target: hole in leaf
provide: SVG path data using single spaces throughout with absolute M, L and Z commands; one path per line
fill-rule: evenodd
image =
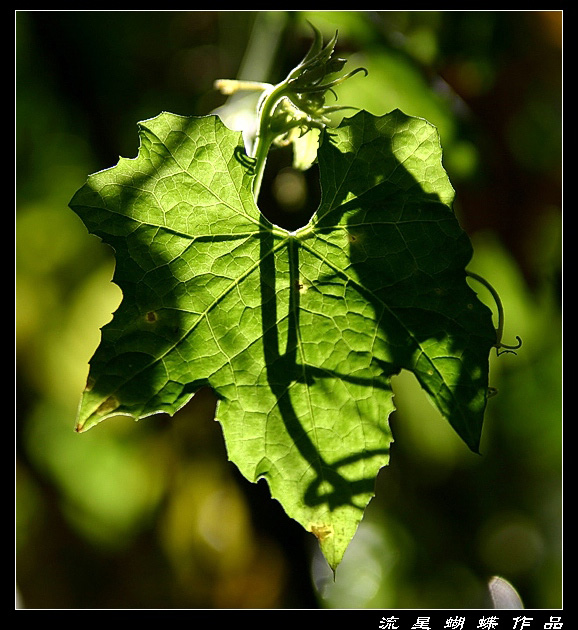
M 261 212 L 270 222 L 289 231 L 294 231 L 306 225 L 316 211 L 319 204 L 321 193 L 319 178 L 319 170 L 316 163 L 306 171 L 295 170 L 292 165 L 293 156 L 292 147 L 274 148 L 269 152 L 258 201 L 258 205 Z

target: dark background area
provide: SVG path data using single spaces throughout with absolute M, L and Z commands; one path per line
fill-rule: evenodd
M 527 608 L 554 608 L 562 605 L 561 201 L 562 103 L 562 12 L 396 12 L 211 12 L 19 11 L 15 13 L 16 59 L 16 553 L 17 606 L 24 608 L 466 608 L 483 606 L 488 578 L 498 574 L 515 586 Z M 390 465 L 377 477 L 376 495 L 334 581 L 318 555 L 313 537 L 287 518 L 264 484 L 250 485 L 227 460 L 219 425 L 212 420 L 216 400 L 205 390 L 173 418 L 159 415 L 137 423 L 118 417 L 81 436 L 73 432 L 76 410 L 100 331 L 120 302 L 119 290 L 110 283 L 114 262 L 111 251 L 88 233 L 66 205 L 89 173 L 116 165 L 119 156 L 134 157 L 138 149 L 137 122 L 165 111 L 183 115 L 206 115 L 226 102 L 213 88 L 214 79 L 239 77 L 276 83 L 301 59 L 311 43 L 310 19 L 328 37 L 339 29 L 338 53 L 349 60 L 346 71 L 364 65 L 370 76 L 356 76 L 338 88 L 339 102 L 381 115 L 397 107 L 438 126 L 444 151 L 444 163 L 456 192 L 455 210 L 475 249 L 470 269 L 484 275 L 500 293 L 506 313 L 505 343 L 525 342 L 517 355 L 492 356 L 490 380 L 500 393 L 489 402 L 480 456 L 469 452 L 407 374 L 395 378 L 396 411 L 390 420 L 395 438 Z M 304 173 L 291 170 L 291 156 L 279 149 L 271 155 L 260 201 L 261 210 L 281 225 L 304 224 L 320 199 L 315 167 Z

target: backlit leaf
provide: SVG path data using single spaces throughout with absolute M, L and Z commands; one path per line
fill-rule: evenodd
M 471 257 L 471 245 L 451 209 L 454 193 L 442 165 L 438 133 L 428 122 L 396 111 L 378 118 L 363 111 L 343 121 L 337 129 L 322 132 L 318 156 L 322 193 L 319 208 L 307 226 L 291 233 L 269 223 L 256 207 L 251 190 L 252 171 L 244 158 L 242 138 L 214 117 L 182 117 L 166 113 L 140 124 L 140 148 L 136 159 L 121 159 L 115 167 L 92 175 L 70 203 L 90 230 L 115 249 L 117 263 L 114 278 L 124 297 L 111 322 L 102 329 L 102 341 L 91 362 L 89 378 L 79 412 L 77 430 L 84 431 L 110 416 L 126 414 L 138 419 L 158 412 L 175 413 L 203 386 L 211 386 L 218 397 L 217 419 L 222 426 L 229 458 L 251 482 L 265 477 L 273 495 L 290 515 L 316 536 L 331 567 L 337 567 L 374 492 L 375 475 L 388 462 L 392 438 L 387 420 L 394 407 L 390 379 L 403 368 L 412 371 L 440 411 L 472 450 L 478 450 L 488 387 L 488 354 L 496 340 L 490 314 L 466 282 L 465 268 Z

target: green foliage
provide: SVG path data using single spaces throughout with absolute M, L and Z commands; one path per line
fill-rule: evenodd
M 377 471 L 388 462 L 391 437 L 387 421 L 393 407 L 390 377 L 404 368 L 414 372 L 422 386 L 472 450 L 478 449 L 488 386 L 488 353 L 496 340 L 490 313 L 466 283 L 465 266 L 471 258 L 471 246 L 450 208 L 454 193 L 441 164 L 441 151 L 436 130 L 426 122 L 395 111 L 380 118 L 361 112 L 323 136 L 318 156 L 323 199 L 309 224 L 293 233 L 274 226 L 262 216 L 252 196 L 252 174 L 237 157 L 243 152 L 240 134 L 228 130 L 217 117 L 189 118 L 165 114 L 140 124 L 141 144 L 138 157 L 91 176 L 70 203 L 91 231 L 115 248 L 117 263 L 114 279 L 125 296 L 111 323 L 103 329 L 101 345 L 92 360 L 88 384 L 80 408 L 77 430 L 85 430 L 113 415 L 126 414 L 138 419 L 159 412 L 176 413 L 200 388 L 209 384 L 219 399 L 217 418 L 222 425 L 230 458 L 251 482 L 263 477 L 288 514 L 317 536 L 330 566 L 337 567 L 372 496 Z

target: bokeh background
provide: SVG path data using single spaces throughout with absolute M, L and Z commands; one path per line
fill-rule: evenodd
M 467 608 L 484 606 L 487 580 L 497 574 L 513 584 L 527 608 L 553 608 L 562 606 L 561 201 L 562 12 L 286 12 L 209 12 L 19 11 L 15 13 L 16 91 L 16 551 L 17 606 L 27 608 Z M 338 53 L 350 60 L 346 69 L 364 65 L 370 76 L 357 75 L 339 89 L 339 102 L 381 114 L 396 108 L 431 121 L 440 130 L 446 168 L 456 191 L 455 211 L 476 249 L 470 269 L 484 275 L 500 292 L 506 313 L 505 344 L 523 338 L 520 352 L 491 358 L 491 383 L 500 393 L 489 402 L 480 455 L 471 454 L 406 373 L 395 379 L 397 410 L 391 419 L 395 440 L 390 465 L 377 478 L 375 497 L 334 581 L 316 550 L 315 539 L 287 517 L 262 484 L 249 484 L 228 462 L 210 391 L 203 391 L 173 418 L 160 415 L 135 423 L 126 418 L 110 420 L 84 435 L 73 433 L 76 410 L 100 332 L 121 299 L 112 282 L 113 252 L 88 232 L 66 205 L 89 173 L 116 165 L 119 156 L 134 157 L 138 149 L 137 122 L 166 111 L 184 115 L 205 115 L 227 103 L 213 88 L 215 78 L 241 78 L 278 82 L 302 58 L 312 40 L 309 19 L 329 37 L 339 29 Z M 290 156 L 280 149 L 271 159 L 260 207 L 280 224 L 304 223 L 318 202 L 315 167 L 304 173 L 292 171 Z

